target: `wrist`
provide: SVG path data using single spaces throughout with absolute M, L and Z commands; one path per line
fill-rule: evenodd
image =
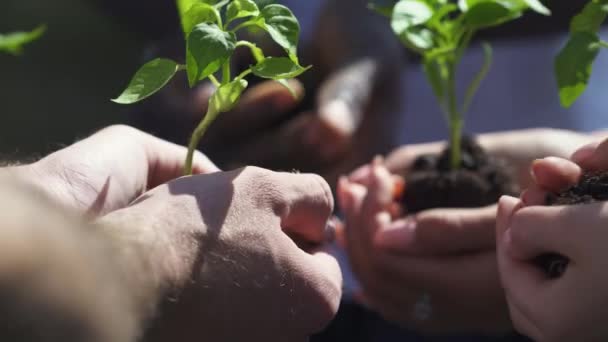
M 153 317 L 158 306 L 164 299 L 177 296 L 191 279 L 192 268 L 185 255 L 188 251 L 188 245 L 194 248 L 195 244 L 185 244 L 180 248 L 178 239 L 170 233 L 170 229 L 154 215 L 149 214 L 152 210 L 138 210 L 138 208 L 127 208 L 109 214 L 102 218 L 98 222 L 114 247 L 117 257 L 117 262 L 133 297 L 135 301 L 135 305 L 142 318 L 147 320 Z

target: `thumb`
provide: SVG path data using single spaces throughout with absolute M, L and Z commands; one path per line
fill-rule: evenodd
M 446 254 L 493 249 L 495 245 L 495 233 L 496 205 L 482 208 L 466 209 L 439 209 L 429 210 L 393 223 L 378 232 L 375 241 L 378 247 L 394 253 L 410 255 L 415 254 Z
M 509 228 L 513 215 L 520 209 L 524 207 L 524 203 L 520 200 L 516 198 L 509 196 L 504 196 L 499 200 L 498 209 L 496 223 L 496 242 L 497 248 L 500 248 L 506 232 Z
M 318 116 L 331 127 L 335 128 L 336 132 L 346 137 L 354 134 L 358 129 L 363 119 L 365 109 L 371 98 L 374 86 L 374 80 L 378 69 L 377 62 L 371 59 L 363 59 L 346 66 L 336 72 L 322 85 L 318 98 Z

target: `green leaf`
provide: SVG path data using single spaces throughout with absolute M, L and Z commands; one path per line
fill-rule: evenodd
M 192 88 L 198 81 L 202 80 L 220 69 L 223 64 L 229 60 L 236 47 L 236 38 L 233 32 L 223 32 L 217 25 L 203 23 L 196 26 L 190 34 L 187 41 L 187 67 L 189 83 Z
M 277 58 L 275 57 L 268 57 L 253 67 L 252 70 L 255 75 L 263 78 L 277 80 L 295 78 L 311 68 L 310 66 L 305 68 L 295 63 L 291 59 L 284 57 Z
M 464 18 L 467 25 L 474 29 L 485 28 L 499 25 L 522 16 L 521 7 L 515 1 L 508 1 L 470 0 L 467 2 L 468 6 Z
M 178 9 L 178 12 L 181 19 L 188 10 L 195 4 L 201 2 L 198 0 L 176 0 L 176 4 Z
M 248 84 L 246 80 L 239 79 L 221 86 L 220 86 L 212 96 L 209 103 L 211 108 L 217 113 L 230 111 L 235 107 L 243 92 L 247 88 Z
M 236 19 L 250 17 L 254 17 L 260 14 L 259 8 L 253 0 L 234 0 L 228 5 L 227 12 L 227 21 L 230 22 Z
M 484 42 L 482 46 L 484 51 L 484 63 L 479 71 L 469 86 L 465 95 L 462 113 L 465 114 L 467 113 L 474 98 L 479 89 L 482 82 L 486 77 L 491 67 L 493 58 L 493 52 L 491 46 L 487 43 Z
M 575 16 L 572 21 L 570 27 L 570 32 L 584 32 L 597 33 L 600 29 L 601 24 L 604 22 L 608 14 L 608 5 L 595 1 L 594 1 L 587 4 L 580 13 Z
M 402 43 L 408 48 L 419 53 L 424 54 L 426 50 L 430 49 L 434 46 L 433 33 L 429 30 L 423 27 L 412 27 L 401 34 L 399 37 Z
M 423 64 L 423 68 L 425 75 L 431 86 L 434 92 L 440 103 L 442 102 L 445 94 L 444 87 L 444 83 L 441 76 L 440 66 L 438 64 L 435 60 L 425 60 Z
M 182 27 L 186 37 L 190 34 L 196 25 L 203 23 L 214 23 L 219 25 L 218 21 L 219 15 L 214 7 L 208 4 L 199 2 L 193 5 L 182 17 Z
M 256 24 L 268 32 L 273 40 L 280 46 L 285 49 L 294 63 L 299 63 L 297 55 L 297 47 L 299 40 L 300 30 L 300 26 L 296 18 L 288 8 L 282 5 L 272 4 L 264 7 Z
M 551 15 L 551 11 L 538 0 L 524 0 L 524 1 L 529 8 L 536 12 L 547 16 Z
M 2 35 L 0 33 L 0 52 L 4 52 L 16 55 L 20 54 L 23 50 L 23 46 L 32 42 L 36 40 L 42 36 L 46 30 L 46 26 L 42 25 L 30 32 L 16 32 Z
M 274 0 L 254 0 L 259 8 L 263 8 L 269 5 L 274 4 L 277 2 Z
M 394 32 L 398 35 L 402 34 L 411 27 L 426 23 L 433 15 L 434 11 L 424 0 L 401 0 L 394 7 L 391 20 L 391 25 Z
M 596 34 L 587 32 L 576 32 L 571 35 L 569 40 L 557 57 L 555 63 L 555 72 L 558 85 L 560 98 L 562 106 L 569 107 L 577 100 L 587 87 L 592 70 L 592 66 L 599 52 L 599 38 Z
M 286 79 L 276 79 L 275 81 L 281 85 L 289 91 L 289 92 L 295 100 L 299 100 L 299 96 L 298 95 L 295 91 L 290 85 Z
M 180 68 L 180 65 L 172 60 L 159 58 L 147 63 L 139 69 L 123 93 L 117 98 L 112 100 L 113 102 L 121 104 L 132 104 L 143 100 L 157 92 L 165 86 L 173 77 Z

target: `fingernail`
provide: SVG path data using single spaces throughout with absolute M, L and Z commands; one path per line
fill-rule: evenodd
M 532 161 L 530 169 L 530 175 L 534 183 L 537 183 L 536 166 L 543 160 L 541 159 L 536 159 Z

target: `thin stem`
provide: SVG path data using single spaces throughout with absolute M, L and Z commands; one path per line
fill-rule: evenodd
M 221 84 L 216 77 L 212 74 L 208 76 L 210 77 L 209 78 L 216 88 L 218 88 L 222 85 Z
M 225 62 L 222 67 L 223 74 L 222 85 L 223 85 L 227 84 L 231 82 L 231 77 L 230 60 L 229 60 Z
M 598 43 L 599 46 L 603 48 L 608 48 L 608 42 L 604 41 L 605 40 L 600 40 Z
M 452 171 L 461 167 L 461 148 L 462 128 L 463 124 L 461 115 L 458 110 L 456 88 L 456 67 L 457 63 L 451 60 L 448 64 L 447 95 L 448 107 L 448 121 L 450 132 L 450 164 Z
M 256 60 L 258 63 L 264 60 L 265 58 L 263 51 L 253 43 L 246 41 L 238 41 L 236 45 L 237 49 L 239 47 L 248 47 L 250 50 L 253 56 Z
M 256 23 L 251 21 L 247 21 L 247 22 L 242 23 L 238 25 L 233 29 L 230 31 L 235 32 L 236 32 L 241 29 L 247 27 L 256 25 Z
M 210 126 L 215 120 L 218 116 L 219 112 L 210 103 L 206 115 L 197 127 L 193 133 L 190 140 L 186 159 L 184 171 L 184 175 L 188 176 L 192 175 L 193 171 L 193 160 L 194 154 L 202 138 L 207 131 Z
M 236 79 L 242 79 L 253 72 L 251 68 L 249 68 L 247 69 L 240 74 L 238 75 Z

